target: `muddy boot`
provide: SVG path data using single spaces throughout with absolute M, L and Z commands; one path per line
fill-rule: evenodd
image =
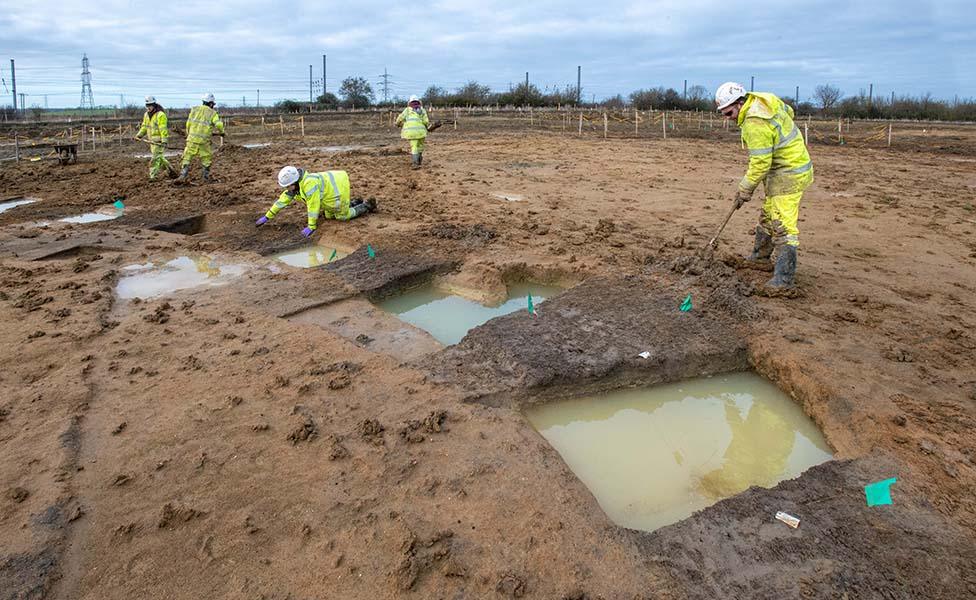
M 210 167 L 208 166 L 203 166 L 202 171 L 202 177 L 204 182 L 207 183 L 213 182 L 212 181 L 210 174 Z
M 171 165 L 167 165 L 167 173 L 170 179 L 174 179 L 180 176 L 179 172 Z
M 415 170 L 420 168 L 420 154 L 413 154 L 412 157 L 412 166 L 411 168 Z
M 186 183 L 189 175 L 190 166 L 188 165 L 183 166 L 179 175 L 174 182 L 179 184 Z
M 377 208 L 378 204 L 375 198 L 370 198 L 366 199 L 362 204 L 367 208 L 368 212 L 375 212 Z
M 737 267 L 767 271 L 773 271 L 773 265 L 770 259 L 773 249 L 772 237 L 762 227 L 757 225 L 755 229 L 755 242 L 752 252 L 743 256 L 734 257 L 732 264 Z
M 417 154 L 417 162 L 418 166 L 421 166 L 423 161 L 423 156 L 422 152 Z
M 794 281 L 797 261 L 797 249 L 795 246 L 785 245 L 780 248 L 776 259 L 774 271 L 774 276 L 767 282 L 766 286 L 775 289 L 791 289 L 795 287 Z

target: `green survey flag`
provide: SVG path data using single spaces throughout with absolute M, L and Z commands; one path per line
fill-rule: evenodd
M 890 486 L 894 484 L 897 480 L 895 477 L 869 484 L 864 487 L 867 505 L 869 506 L 884 505 L 889 505 L 893 503 L 891 496 Z
M 330 262 L 336 258 L 337 256 L 337 249 L 333 249 L 328 259 L 328 262 Z
M 690 293 L 683 301 L 680 306 L 680 311 L 687 312 L 692 310 L 692 297 Z
M 527 301 L 527 309 L 529 313 L 535 315 L 536 313 L 535 307 L 533 301 L 531 294 L 528 294 Z
M 121 199 L 116 199 L 114 203 L 113 204 L 114 207 L 119 210 L 123 210 L 124 208 L 124 204 Z
M 369 258 L 375 258 L 376 254 L 374 250 L 370 244 L 367 244 L 367 253 Z

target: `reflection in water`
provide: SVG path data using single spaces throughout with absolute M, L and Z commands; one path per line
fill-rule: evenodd
M 347 256 L 350 252 L 339 248 L 334 245 L 325 244 L 310 246 L 296 250 L 292 250 L 272 255 L 271 257 L 292 266 L 303 268 L 317 267 L 338 260 Z
M 147 263 L 126 266 L 116 288 L 118 296 L 123 299 L 156 297 L 172 291 L 206 285 L 218 285 L 244 273 L 247 269 L 247 265 L 220 263 L 209 256 L 198 256 L 194 257 L 182 256 L 175 259 L 159 259 Z
M 493 318 L 521 310 L 527 310 L 527 297 L 531 293 L 535 305 L 561 292 L 560 288 L 529 283 L 521 283 L 508 287 L 508 300 L 495 306 L 487 306 L 468 299 L 438 290 L 433 286 L 418 288 L 379 302 L 378 306 L 386 311 L 397 315 L 400 319 L 426 331 L 444 345 L 452 345 L 460 341 L 469 330 Z
M 830 451 L 820 431 L 786 395 L 765 379 L 750 373 L 737 373 L 642 389 L 619 391 L 599 397 L 577 399 L 539 406 L 525 411 L 529 419 L 593 493 L 610 518 L 620 525 L 650 531 L 680 520 L 701 509 L 755 485 L 770 487 L 830 458 Z

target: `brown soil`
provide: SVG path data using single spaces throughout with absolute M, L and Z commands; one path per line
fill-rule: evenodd
M 733 217 L 714 262 L 695 258 L 722 217 L 745 159 L 732 139 L 585 140 L 554 132 L 493 138 L 487 118 L 466 130 L 444 127 L 431 137 L 423 169 L 415 172 L 393 129 L 346 124 L 326 136 L 250 150 L 229 144 L 215 159 L 216 184 L 183 187 L 145 181 L 148 161 L 102 154 L 63 168 L 49 162 L 3 164 L 0 198 L 31 196 L 41 201 L 0 214 L 0 387 L 0 599 L 15 598 L 790 598 L 972 598 L 976 593 L 976 378 L 972 367 L 976 345 L 976 187 L 969 130 L 952 137 L 953 154 L 815 145 L 816 182 L 803 200 L 798 296 L 790 298 L 757 295 L 769 273 L 737 268 L 730 255 L 749 249 L 758 200 Z M 751 367 L 784 388 L 823 429 L 838 458 L 770 490 L 754 488 L 652 534 L 613 525 L 558 455 L 521 415 L 520 406 L 571 394 Z M 458 345 L 425 353 L 396 350 L 396 330 L 378 342 L 363 302 L 433 278 L 490 295 L 517 279 L 578 285 L 542 305 L 538 315 L 512 314 L 475 329 Z M 275 172 L 287 164 L 349 170 L 355 195 L 377 197 L 380 211 L 349 223 L 326 222 L 321 230 L 360 248 L 347 258 L 322 269 L 271 268 L 263 254 L 302 245 L 303 209 L 294 205 L 259 230 L 252 223 L 276 197 Z M 188 290 L 147 302 L 120 302 L 112 291 L 124 265 L 186 253 L 214 255 L 255 266 L 226 285 Z M 96 208 L 122 195 L 128 208 L 123 219 L 87 225 L 27 226 Z M 892 506 L 866 507 L 863 485 L 897 475 Z M 365 142 L 366 149 L 327 155 L 307 147 Z M 801 517 L 796 531 L 772 519 L 778 509 Z M 500 201 L 492 192 L 522 193 L 525 202 Z M 696 307 L 688 314 L 676 309 L 689 292 Z

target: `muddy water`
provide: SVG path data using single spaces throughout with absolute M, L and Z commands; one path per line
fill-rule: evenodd
M 349 249 L 327 242 L 318 245 L 312 245 L 295 250 L 291 250 L 271 255 L 269 257 L 295 267 L 307 268 L 320 266 L 348 256 L 351 252 Z
M 641 389 L 624 390 L 597 397 L 582 398 L 546 404 L 525 410 L 530 422 L 562 456 L 568 465 L 591 491 L 612 521 L 625 527 L 650 531 L 686 518 L 694 512 L 753 486 L 770 487 L 832 457 L 822 433 L 792 400 L 770 382 L 753 373 L 736 373 Z M 772 514 L 755 516 L 772 520 Z
M 37 201 L 35 199 L 22 198 L 1 203 L 0 204 L 0 214 L 15 207 L 32 203 Z
M 400 319 L 428 332 L 443 345 L 452 345 L 460 341 L 469 330 L 493 318 L 521 310 L 527 310 L 527 298 L 531 294 L 534 306 L 561 292 L 561 288 L 530 283 L 521 283 L 508 286 L 508 299 L 502 303 L 490 306 L 439 290 L 433 286 L 422 287 L 382 301 L 377 305 L 384 310 L 397 315 Z
M 205 285 L 221 285 L 242 274 L 248 269 L 248 265 L 221 263 L 208 256 L 182 256 L 171 260 L 166 259 L 142 264 L 131 265 L 124 267 L 116 289 L 118 296 L 123 299 L 140 298 L 146 299 L 164 295 L 170 292 Z

